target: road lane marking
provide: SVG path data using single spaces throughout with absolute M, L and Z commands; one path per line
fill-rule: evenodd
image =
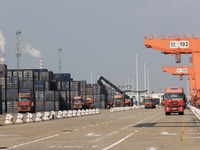
M 176 133 L 171 133 L 165 132 L 161 132 L 161 135 L 179 135 Z
M 106 138 L 108 138 L 108 137 L 113 135 L 119 132 L 120 131 L 114 131 L 110 133 L 105 135 L 102 137 L 96 139 L 90 142 L 91 143 L 99 142 L 100 141 Z
M 78 146 L 79 145 L 75 146 L 51 146 L 47 148 L 56 149 L 60 149 L 73 148 L 95 148 L 99 146 L 95 145 L 82 145 Z
M 6 150 L 12 149 L 15 148 L 26 145 L 31 144 L 36 142 L 41 141 L 55 137 L 61 135 L 59 134 L 55 134 L 57 135 L 50 136 L 43 138 L 31 141 L 24 143 L 12 146 L 13 147 L 6 148 Z
M 184 126 L 185 122 L 185 118 L 186 118 L 184 114 L 184 116 L 182 125 L 181 134 L 181 141 L 184 141 L 184 128 L 185 124 Z
M 132 133 L 128 135 L 115 143 L 101 150 L 107 150 L 115 146 L 116 145 L 117 145 L 125 140 L 134 134 L 135 133 Z
M 149 147 L 145 150 L 157 150 L 157 147 Z
M 200 137 L 184 137 L 187 138 L 200 138 Z

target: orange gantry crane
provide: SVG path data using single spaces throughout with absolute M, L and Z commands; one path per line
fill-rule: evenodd
M 189 75 L 190 84 L 190 88 L 191 94 L 190 92 L 191 98 L 191 102 L 190 102 L 194 107 L 195 103 L 196 96 L 195 89 L 195 83 L 194 72 L 193 67 L 186 67 L 188 66 L 184 67 L 180 66 L 179 67 L 171 66 L 163 66 L 163 71 L 166 72 L 170 73 L 174 75 L 178 75 L 180 76 L 180 80 L 184 79 L 183 78 L 183 75 Z
M 167 54 L 175 55 L 175 59 L 176 63 L 180 63 L 181 61 L 181 54 L 192 54 L 192 59 L 189 61 L 193 63 L 194 76 L 195 80 L 195 89 L 197 96 L 197 104 L 199 108 L 200 106 L 200 68 L 199 70 L 200 62 L 200 34 L 176 34 L 174 35 L 146 35 L 145 38 L 145 45 L 147 48 L 151 48 L 156 49 L 162 51 L 162 53 Z

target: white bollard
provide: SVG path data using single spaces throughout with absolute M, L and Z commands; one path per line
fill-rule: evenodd
M 81 115 L 84 116 L 85 114 L 85 110 L 83 108 L 81 111 Z
M 37 112 L 35 121 L 37 121 L 38 122 L 43 120 L 42 117 L 43 116 L 42 113 L 38 112 Z
M 33 122 L 33 115 L 30 113 L 28 113 L 27 116 L 27 118 L 25 122 L 30 123 L 28 122 Z
M 68 110 L 67 117 L 72 117 L 72 111 L 70 110 Z
M 6 123 L 8 125 L 13 124 L 13 116 L 11 114 L 7 114 L 6 117 L 5 125 Z
M 67 111 L 65 110 L 63 110 L 63 118 L 67 118 Z
M 73 110 L 72 116 L 75 117 L 77 116 L 77 111 L 75 110 Z
M 110 111 L 111 112 L 113 112 L 113 108 L 111 106 Z
M 63 118 L 63 114 L 62 111 L 58 111 L 57 119 L 58 117 L 58 119 L 62 119 Z
M 51 111 L 50 118 L 51 119 L 56 119 L 56 115 L 55 111 Z
M 24 117 L 23 114 L 19 113 L 18 112 L 16 123 L 24 123 L 24 119 L 23 121 Z
M 49 112 L 45 112 L 44 115 L 43 120 L 47 121 L 50 120 L 50 113 Z

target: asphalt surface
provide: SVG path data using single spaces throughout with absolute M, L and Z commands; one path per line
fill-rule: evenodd
M 200 123 L 194 116 L 189 109 L 185 110 L 185 115 L 173 114 L 169 116 L 165 116 L 163 108 L 157 108 L 155 109 L 137 109 L 120 112 L 109 112 L 109 110 L 100 110 L 100 114 L 79 117 L 60 119 L 39 122 L 8 125 L 0 126 L 0 149 L 34 150 L 62 150 L 66 149 L 73 150 L 87 149 L 102 150 L 144 150 L 196 150 L 200 149 Z

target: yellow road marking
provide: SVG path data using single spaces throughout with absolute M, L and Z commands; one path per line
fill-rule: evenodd
M 186 118 L 184 114 L 184 116 L 182 125 L 181 134 L 181 141 L 184 141 L 184 130 L 185 118 Z

